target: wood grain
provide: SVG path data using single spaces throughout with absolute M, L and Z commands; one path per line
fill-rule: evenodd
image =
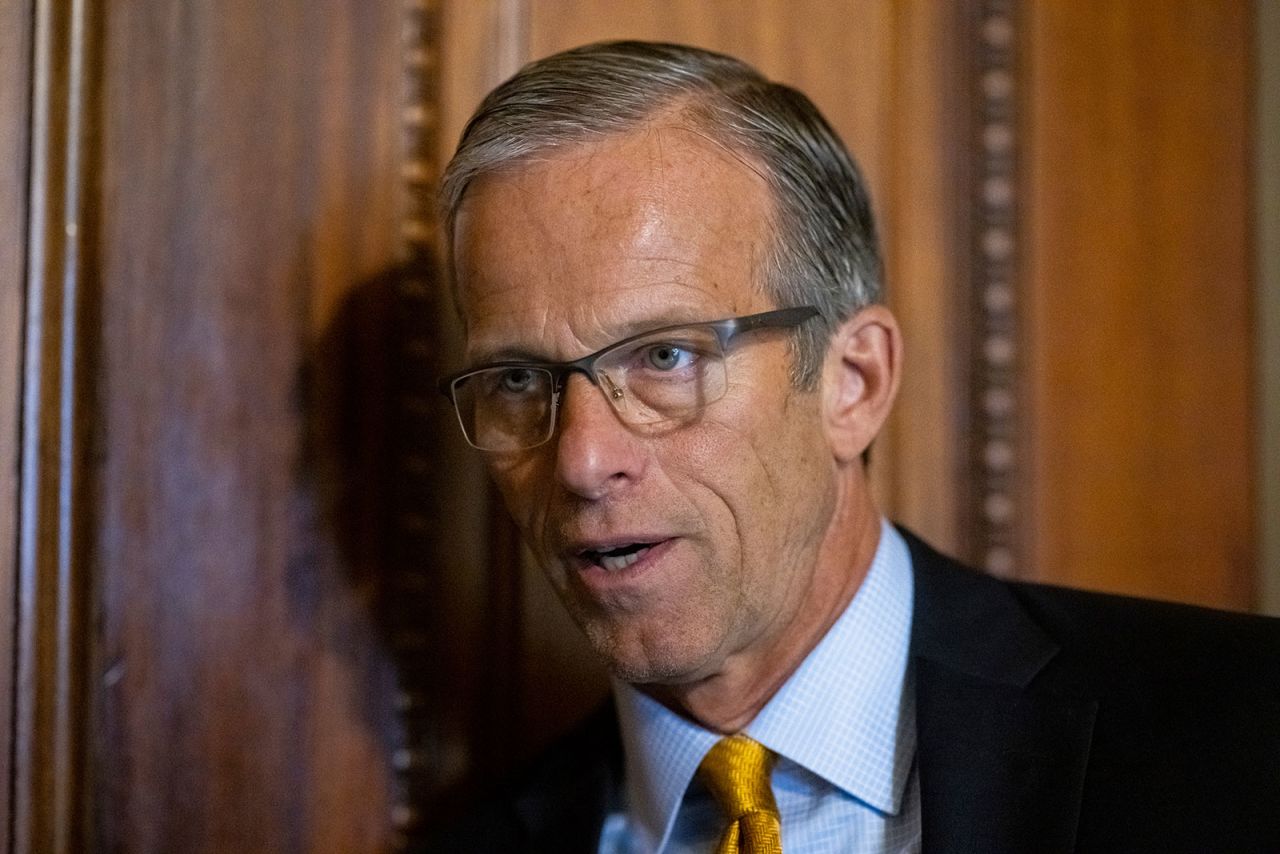
M 755 65 L 766 75 L 799 88 L 811 98 L 845 140 L 863 167 L 877 201 L 884 190 L 882 123 L 889 111 L 887 80 L 890 73 L 891 13 L 888 5 L 870 0 L 776 2 L 772 0 L 640 2 L 602 6 L 589 0 L 570 0 L 553 4 L 532 4 L 529 21 L 529 51 L 532 58 L 587 42 L 617 38 L 635 38 L 683 42 L 729 53 Z M 856 49 L 849 49 L 849 33 L 858 33 Z
M 28 206 L 26 193 L 28 172 L 31 38 L 33 8 L 29 2 L 0 4 L 0 602 L 17 602 L 17 555 L 21 396 L 21 376 Z M 17 661 L 15 612 L 11 606 L 0 608 L 0 705 L 0 827 L 12 827 L 10 794 L 13 780 L 13 663 Z M 0 853 L 12 850 L 8 832 L 0 842 Z
M 353 336 L 397 258 L 400 148 L 400 3 L 348 0 L 194 3 L 149 0 L 112 6 L 103 29 L 101 166 L 96 267 L 102 283 L 100 357 L 95 376 L 96 446 L 91 470 L 99 517 L 92 546 L 98 615 L 94 639 L 95 851 L 382 851 L 390 844 L 395 677 L 377 619 L 381 542 L 361 508 L 377 507 L 379 485 L 362 469 L 361 418 L 380 407 L 376 333 Z
M 1037 568 L 1040 577 L 1057 582 L 1237 608 L 1252 606 L 1254 562 L 1249 210 L 1250 21 L 1246 3 L 1136 2 L 1121 4 L 1090 0 L 1069 4 L 1029 4 L 1031 65 L 1029 104 L 1032 266 L 1029 394 L 1034 411 Z
M 890 104 L 882 119 L 887 183 L 880 205 L 890 304 L 902 327 L 906 348 L 902 392 L 875 454 L 886 512 L 943 549 L 956 554 L 963 541 L 961 500 L 965 492 L 961 454 L 964 445 L 964 341 L 968 338 L 959 306 L 962 280 L 968 275 L 966 233 L 955 220 L 965 208 L 964 112 L 969 104 L 962 69 L 968 47 L 960 42 L 959 14 L 953 4 L 909 2 L 893 5 Z
M 1257 297 L 1257 358 L 1260 402 L 1257 428 L 1259 491 L 1256 513 L 1260 528 L 1261 558 L 1260 611 L 1280 617 L 1280 5 L 1257 0 L 1255 7 L 1256 56 L 1255 66 L 1258 83 L 1255 101 L 1256 144 L 1255 225 L 1258 259 L 1255 293 Z
M 93 70 L 98 53 L 98 5 L 38 2 L 33 9 L 28 232 L 19 537 L 16 607 L 17 632 L 11 841 L 15 852 L 44 851 L 65 854 L 86 848 L 92 797 L 85 784 L 88 637 L 91 576 L 85 547 L 92 520 L 91 486 L 84 477 L 90 451 L 89 385 L 96 352 L 95 316 L 100 284 L 88 255 L 96 234 L 96 219 L 89 210 L 95 182 L 96 88 Z

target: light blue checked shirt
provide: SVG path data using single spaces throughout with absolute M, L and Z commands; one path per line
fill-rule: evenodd
M 910 556 L 904 539 L 888 522 L 882 522 L 881 538 L 866 578 L 843 615 L 744 731 L 780 756 L 771 778 L 781 817 L 783 851 L 787 854 L 920 851 L 920 795 L 915 763 L 916 734 L 914 700 L 907 668 L 913 596 Z M 718 807 L 694 775 L 703 757 L 720 736 L 679 716 L 627 684 L 614 681 L 626 765 L 624 810 L 607 815 L 599 849 L 602 854 L 681 854 L 712 851 L 725 824 Z

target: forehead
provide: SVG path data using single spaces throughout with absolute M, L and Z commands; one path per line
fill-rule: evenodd
M 770 306 L 759 289 L 763 261 L 771 244 L 772 200 L 764 180 L 752 164 L 691 128 L 678 125 L 660 125 L 568 149 L 474 181 L 458 213 L 453 252 L 459 299 L 468 332 L 468 351 L 473 357 L 500 348 L 523 348 L 566 357 L 652 323 L 714 319 Z

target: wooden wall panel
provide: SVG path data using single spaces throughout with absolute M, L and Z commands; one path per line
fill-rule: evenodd
M 1027 3 L 1030 77 L 1028 99 L 1031 265 L 1028 343 L 1033 368 L 1028 377 L 1034 440 L 1035 573 L 1055 582 L 1240 608 L 1252 606 L 1254 561 L 1250 259 L 1250 17 L 1245 2 Z
M 883 121 L 888 114 L 887 84 L 891 69 L 891 8 L 878 0 L 801 0 L 785 3 L 768 0 L 711 0 L 680 0 L 601 5 L 590 0 L 569 0 L 552 4 L 531 4 L 529 15 L 529 55 L 534 58 L 582 43 L 613 38 L 636 38 L 684 42 L 730 53 L 752 63 L 767 75 L 800 88 L 813 99 L 858 157 L 878 200 L 883 190 Z M 850 49 L 850 34 L 856 34 L 857 49 Z
M 92 667 L 95 851 L 358 852 L 384 850 L 391 839 L 394 674 L 376 617 L 380 543 L 361 513 L 379 500 L 378 484 L 360 480 L 359 422 L 377 410 L 383 378 L 367 371 L 362 350 L 378 328 L 355 335 L 382 278 L 397 262 L 401 133 L 401 3 L 358 0 L 194 3 L 152 0 L 102 6 L 100 77 L 100 144 L 94 266 L 102 295 L 95 320 L 94 433 L 91 479 L 97 517 L 91 547 L 97 606 Z
M 958 509 L 963 494 L 963 385 L 966 354 L 955 344 L 965 339 L 966 316 L 959 308 L 959 286 L 967 271 L 963 232 L 956 229 L 956 217 L 965 204 L 964 169 L 966 150 L 956 143 L 965 131 L 963 117 L 970 98 L 964 66 L 969 47 L 962 42 L 960 6 L 951 3 L 907 2 L 893 4 L 890 90 L 883 97 L 889 107 L 881 114 L 885 180 L 878 204 L 886 266 L 889 302 L 901 325 L 905 341 L 904 373 L 898 401 L 872 456 L 885 512 L 948 552 L 955 553 L 964 540 Z
M 1255 63 L 1257 87 L 1254 103 L 1256 180 L 1254 185 L 1256 243 L 1258 262 L 1255 286 L 1257 313 L 1256 328 L 1259 406 L 1258 443 L 1259 496 L 1256 515 L 1260 529 L 1261 559 L 1260 610 L 1280 617 L 1280 6 L 1270 0 L 1255 0 Z
M 0 609 L 0 825 L 9 829 L 12 779 L 13 692 L 16 628 L 12 603 L 16 602 L 21 374 L 28 209 L 27 201 L 30 127 L 30 73 L 33 5 L 29 1 L 0 4 L 0 602 L 5 603 Z M 10 851 L 8 833 L 0 841 L 0 852 Z

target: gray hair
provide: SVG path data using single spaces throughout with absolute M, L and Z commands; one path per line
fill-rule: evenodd
M 458 212 L 471 181 L 571 145 L 635 130 L 664 109 L 676 109 L 715 141 L 747 159 L 765 177 L 774 198 L 778 236 L 768 254 L 763 289 L 780 307 L 814 305 L 822 316 L 797 330 L 792 373 L 797 388 L 814 387 L 832 331 L 857 309 L 881 300 L 881 263 L 868 193 L 857 165 L 837 135 L 803 92 L 768 80 L 746 63 L 725 55 L 682 45 L 622 41 L 587 45 L 531 62 L 486 97 L 465 129 L 441 183 L 441 203 L 450 248 Z

